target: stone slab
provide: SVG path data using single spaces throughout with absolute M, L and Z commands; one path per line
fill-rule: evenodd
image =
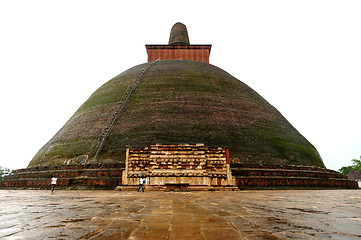
M 54 195 L 44 190 L 0 190 L 0 239 L 148 239 L 223 239 L 361 239 L 360 225 L 361 219 L 361 190 L 296 190 L 288 191 L 284 190 L 221 192 L 164 192 L 96 191 L 83 190 L 83 191 L 56 190 Z

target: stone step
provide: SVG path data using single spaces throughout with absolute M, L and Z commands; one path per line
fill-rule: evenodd
M 234 176 L 235 178 L 242 179 L 301 179 L 318 180 L 323 180 L 327 179 L 330 180 L 345 181 L 349 181 L 348 179 L 340 178 L 324 178 L 310 177 L 286 176 Z
M 176 190 L 178 189 L 172 190 L 167 190 L 167 186 L 155 186 L 149 185 L 145 187 L 145 191 L 166 191 L 171 192 L 198 191 L 240 191 L 238 187 L 236 186 L 188 186 L 187 189 L 182 189 Z M 134 185 L 132 186 L 118 186 L 114 189 L 117 191 L 137 191 L 138 187 L 139 186 Z
M 114 189 L 117 191 L 137 191 L 137 190 L 139 186 L 137 185 L 134 185 L 130 186 L 118 186 Z M 145 191 L 165 191 L 166 186 L 146 186 L 145 189 Z
M 233 175 L 239 177 L 243 176 L 248 177 L 262 176 L 279 177 L 285 176 L 290 177 L 305 177 L 326 178 L 340 178 L 347 179 L 347 177 L 336 172 L 316 171 L 302 170 L 280 169 L 267 169 L 251 168 L 247 168 L 245 169 L 231 169 Z
M 306 170 L 310 171 L 327 172 L 332 172 L 337 173 L 336 171 L 324 168 L 317 167 L 311 166 L 290 165 L 273 165 L 253 164 L 248 164 L 232 163 L 231 165 L 231 169 L 275 169 L 279 170 L 283 169 L 296 170 Z
M 246 189 L 251 188 L 264 189 L 276 187 L 279 188 L 286 187 L 286 188 L 290 187 L 303 188 L 307 187 L 314 188 L 344 188 L 357 189 L 358 185 L 357 182 L 346 179 L 340 178 L 319 178 L 297 177 L 275 177 L 253 176 L 237 176 L 235 177 L 237 185 L 240 189 Z
M 122 178 L 120 177 L 96 177 L 80 176 L 75 178 L 58 178 L 57 183 L 57 188 L 70 188 L 77 189 L 77 187 L 81 187 L 90 189 L 92 188 L 113 189 L 121 182 Z M 1 187 L 8 188 L 39 189 L 45 189 L 49 188 L 50 184 L 50 178 L 22 178 L 24 179 L 12 178 L 14 179 L 9 178 L 4 180 Z

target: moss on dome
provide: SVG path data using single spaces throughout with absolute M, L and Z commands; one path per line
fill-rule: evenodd
M 123 112 L 116 122 L 100 154 L 98 161 L 106 161 L 117 162 L 125 160 L 125 145 L 136 146 L 148 146 L 155 143 L 194 143 L 201 142 L 209 146 L 227 146 L 230 150 L 231 161 L 245 163 L 282 164 L 309 165 L 325 167 L 316 149 L 271 105 L 252 89 L 223 70 L 215 66 L 200 62 L 183 60 L 168 60 L 158 62 L 144 75 L 141 82 L 131 97 Z M 122 98 L 128 86 L 134 82 L 137 76 L 149 63 L 133 67 L 110 80 L 93 93 L 56 135 L 39 151 L 29 164 L 31 166 L 62 164 L 69 159 L 85 154 L 91 159 L 98 147 L 98 141 Z

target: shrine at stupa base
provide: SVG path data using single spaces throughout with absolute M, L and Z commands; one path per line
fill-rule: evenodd
M 149 147 L 135 148 L 127 147 L 126 162 L 126 166 L 122 176 L 122 187 L 117 188 L 123 190 L 134 189 L 129 186 L 138 186 L 140 177 L 149 180 L 147 188 L 171 191 L 204 190 L 212 189 L 227 190 L 233 190 L 238 189 L 235 184 L 235 180 L 232 176 L 230 166 L 229 152 L 227 148 L 221 147 L 207 147 L 202 144 L 156 144 Z

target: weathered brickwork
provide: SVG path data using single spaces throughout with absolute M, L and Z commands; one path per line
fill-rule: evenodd
M 211 47 L 211 45 L 191 45 L 189 41 L 188 33 L 187 29 L 185 25 L 181 23 L 177 23 L 172 27 L 169 40 L 168 45 L 146 45 L 146 48 L 148 56 L 148 62 L 154 61 L 158 59 L 163 60 L 191 60 L 209 63 L 209 59 Z
M 13 171 L 12 175 L 8 176 L 0 183 L 0 187 L 7 188 L 40 188 L 42 189 L 50 187 L 50 179 L 54 176 L 58 178 L 57 187 L 64 188 L 82 188 L 89 189 L 94 188 L 109 189 L 113 189 L 121 183 L 122 175 L 122 171 L 124 168 L 124 164 L 85 164 L 83 165 L 71 165 L 53 166 L 35 167 L 17 170 Z
M 179 149 L 178 145 L 159 146 L 153 144 L 150 148 L 129 148 L 129 157 L 131 161 L 129 173 L 128 184 L 138 184 L 139 173 L 149 174 L 151 185 L 162 184 L 163 188 L 157 190 L 163 190 L 177 188 L 187 188 L 193 184 L 216 186 L 225 184 L 225 158 L 227 162 L 227 149 L 221 148 L 208 148 L 200 145 L 198 150 L 195 145 L 189 145 L 186 149 Z M 0 188 L 35 188 L 39 189 L 49 188 L 52 176 L 58 177 L 57 188 L 73 188 L 90 189 L 94 188 L 107 189 L 113 189 L 119 185 L 126 185 L 124 178 L 122 183 L 122 176 L 126 165 L 120 164 L 92 164 L 34 167 L 16 170 L 10 176 L 6 176 L 0 183 Z M 236 185 L 241 189 L 297 188 L 358 188 L 357 182 L 348 180 L 346 176 L 334 171 L 322 168 L 307 166 L 283 165 L 232 164 L 232 175 Z M 184 158 L 192 157 L 193 161 L 187 162 Z M 152 147 L 155 153 L 151 159 Z M 197 190 L 210 190 L 204 187 Z M 171 185 L 177 182 L 179 186 Z
M 236 180 L 237 186 L 241 189 L 253 189 L 276 188 L 349 188 L 353 189 L 358 188 L 357 182 L 348 180 L 347 177 L 335 171 L 322 168 L 307 166 L 281 165 L 268 165 L 246 164 L 232 164 L 232 173 Z
M 191 60 L 198 61 L 206 63 L 209 63 L 209 59 L 211 47 L 211 45 L 146 45 L 146 48 L 148 56 L 148 62 L 154 61 L 160 58 L 162 60 Z

